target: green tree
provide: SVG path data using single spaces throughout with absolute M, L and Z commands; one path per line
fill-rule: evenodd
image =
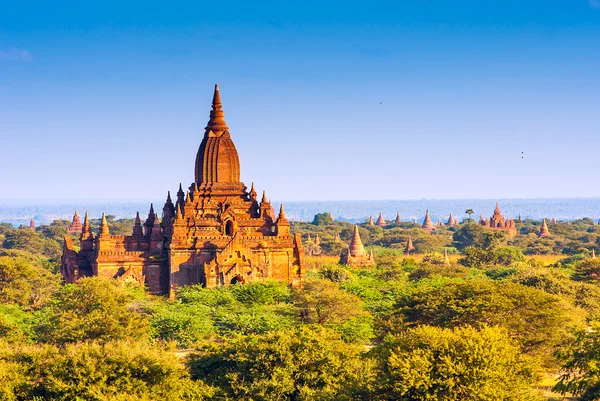
M 328 280 L 312 279 L 307 279 L 302 290 L 296 290 L 293 294 L 293 302 L 302 320 L 307 323 L 330 324 L 338 324 L 364 313 L 361 307 L 362 301 L 357 297 L 342 290 L 334 283 Z
M 349 400 L 368 391 L 371 381 L 370 366 L 368 361 L 361 358 L 361 347 L 343 342 L 337 333 L 322 327 L 302 326 L 296 329 L 268 333 L 261 336 L 255 335 L 234 338 L 222 344 L 211 343 L 190 357 L 189 364 L 192 377 L 202 380 L 217 389 L 217 394 L 224 399 L 259 400 L 265 401 L 276 400 Z
M 520 343 L 524 352 L 540 355 L 548 356 L 553 348 L 562 342 L 568 335 L 569 328 L 582 323 L 584 313 L 562 298 L 537 289 L 510 282 L 494 282 L 482 279 L 459 282 L 448 282 L 440 286 L 421 285 L 414 291 L 401 298 L 396 305 L 394 314 L 400 314 L 406 326 L 430 325 L 447 328 L 469 325 L 477 327 L 487 324 L 505 327 L 510 335 Z
M 61 348 L 49 345 L 39 346 L 30 345 L 12 346 L 0 343 L 0 379 L 0 394 L 7 400 L 36 399 L 67 400 L 138 400 L 143 401 L 158 400 L 205 400 L 212 394 L 212 390 L 200 381 L 192 382 L 184 365 L 171 350 L 165 350 L 141 341 L 102 343 L 90 342 L 71 344 Z M 6 371 L 7 366 L 13 370 L 12 374 Z
M 473 215 L 475 213 L 473 209 L 467 209 L 464 213 L 468 215 L 469 222 L 472 222 L 471 215 Z
M 138 311 L 136 305 L 133 293 L 126 290 L 115 280 L 95 277 L 80 279 L 76 283 L 63 286 L 54 303 L 45 310 L 37 324 L 36 330 L 42 340 L 61 344 L 86 340 L 108 341 L 129 338 L 144 339 L 147 335 L 148 321 L 147 317 Z
M 38 309 L 48 303 L 53 295 L 58 291 L 60 280 L 58 275 L 52 273 L 42 266 L 39 258 L 30 256 L 22 252 L 13 251 L 5 256 L 0 256 L 0 303 L 10 303 L 19 305 L 26 308 Z
M 329 213 L 319 213 L 314 216 L 312 224 L 320 226 L 325 225 L 329 225 L 333 223 L 333 221 Z
M 467 326 L 453 329 L 444 329 L 435 327 L 421 326 L 387 338 L 383 344 L 376 348 L 373 352 L 378 362 L 378 395 L 384 399 L 413 401 L 428 400 L 462 401 L 533 400 L 540 399 L 532 392 L 531 385 L 535 382 L 537 369 L 531 361 L 521 355 L 518 346 L 512 343 L 503 329 L 484 326 L 479 330 Z
M 562 369 L 563 373 L 555 387 L 554 390 L 564 395 L 571 394 L 575 396 L 579 396 L 581 400 L 585 401 L 600 400 L 600 324 L 597 320 L 591 322 L 586 329 L 577 331 L 575 339 L 569 345 L 558 352 L 558 356 L 563 364 Z

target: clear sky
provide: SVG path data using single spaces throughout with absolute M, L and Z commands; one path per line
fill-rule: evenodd
M 0 198 L 118 198 L 155 199 L 192 181 L 194 160 L 208 117 L 214 82 L 219 83 L 227 122 L 240 155 L 242 178 L 248 185 L 252 181 L 276 200 L 317 200 L 453 198 L 494 198 L 600 196 L 598 181 L 600 152 L 600 0 L 510 0 L 282 1 L 141 2 L 123 1 L 0 1 Z

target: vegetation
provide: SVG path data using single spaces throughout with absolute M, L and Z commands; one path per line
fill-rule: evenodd
M 59 273 L 60 254 L 68 223 L 59 221 L 32 230 L 0 224 L 0 400 L 151 400 L 155 399 L 178 400 L 526 400 L 544 399 L 538 388 L 543 378 L 554 377 L 554 396 L 571 395 L 587 400 L 600 399 L 600 322 L 600 261 L 592 256 L 600 244 L 599 228 L 589 219 L 549 224 L 552 237 L 538 239 L 540 221 L 517 222 L 518 235 L 512 238 L 469 221 L 456 227 L 440 227 L 432 234 L 411 223 L 390 223 L 384 227 L 359 226 L 359 232 L 368 251 L 373 250 L 378 267 L 363 270 L 337 264 L 353 233 L 354 224 L 332 220 L 328 213 L 321 213 L 310 223 L 294 223 L 291 230 L 302 234 L 310 268 L 302 289 L 291 289 L 281 282 L 256 282 L 215 289 L 191 286 L 178 289 L 175 300 L 152 296 L 139 287 L 124 287 L 112 279 L 90 278 L 62 286 Z M 131 231 L 132 221 L 111 217 L 111 232 L 125 234 Z M 417 252 L 406 257 L 403 251 L 410 236 Z

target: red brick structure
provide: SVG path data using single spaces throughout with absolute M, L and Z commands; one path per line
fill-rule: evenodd
M 80 221 L 80 218 L 77 211 L 76 209 L 74 214 L 72 222 L 68 229 L 68 233 L 70 234 L 74 234 L 81 233 L 82 231 L 82 225 Z
M 498 202 L 496 202 L 496 206 L 493 215 L 489 220 L 481 218 L 479 223 L 494 230 L 499 230 L 503 231 L 510 237 L 514 237 L 516 234 L 516 225 L 514 220 L 510 219 L 505 219 L 502 215 L 499 208 Z
M 162 211 L 162 221 L 152 206 L 143 226 L 138 212 L 131 236 L 110 236 L 108 223 L 103 215 L 99 235 L 91 233 L 87 213 L 81 235 L 81 251 L 75 251 L 71 239 L 65 238 L 61 270 L 65 282 L 72 282 L 83 276 L 113 277 L 123 281 L 144 283 L 153 294 L 171 294 L 177 287 L 193 284 L 201 284 L 207 287 L 225 286 L 235 283 L 275 279 L 288 282 L 291 286 L 300 287 L 304 276 L 304 252 L 299 235 L 291 236 L 289 224 L 282 205 L 277 216 L 264 191 L 260 202 L 253 185 L 249 192 L 240 179 L 240 166 L 238 154 L 225 121 L 218 86 L 215 87 L 210 118 L 197 154 L 195 166 L 195 180 L 184 194 L 181 184 L 174 204 L 169 193 Z
M 374 259 L 372 251 L 368 255 L 366 252 L 359 234 L 358 226 L 355 226 L 353 235 L 351 242 L 347 251 L 342 252 L 340 259 L 340 264 L 345 265 L 351 266 L 355 266 L 368 267 L 376 265 Z

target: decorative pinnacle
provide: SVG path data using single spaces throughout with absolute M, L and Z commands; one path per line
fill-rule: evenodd
M 283 205 L 282 203 L 280 206 L 279 216 L 279 220 L 286 220 L 286 218 Z
M 140 217 L 139 212 L 136 212 L 135 224 L 136 226 L 140 226 L 141 225 L 141 221 Z
M 224 119 L 224 113 L 222 109 L 222 105 L 220 95 L 218 84 L 215 84 L 215 87 L 212 104 L 212 109 L 210 113 L 210 118 L 206 130 L 210 130 L 214 132 L 219 131 L 229 130 Z
M 100 234 L 104 235 L 108 235 L 109 234 L 109 230 L 107 222 L 105 215 L 105 213 L 102 213 L 101 224 L 100 230 Z
M 183 218 L 180 206 L 181 205 L 177 204 L 176 211 L 176 220 L 183 220 Z

